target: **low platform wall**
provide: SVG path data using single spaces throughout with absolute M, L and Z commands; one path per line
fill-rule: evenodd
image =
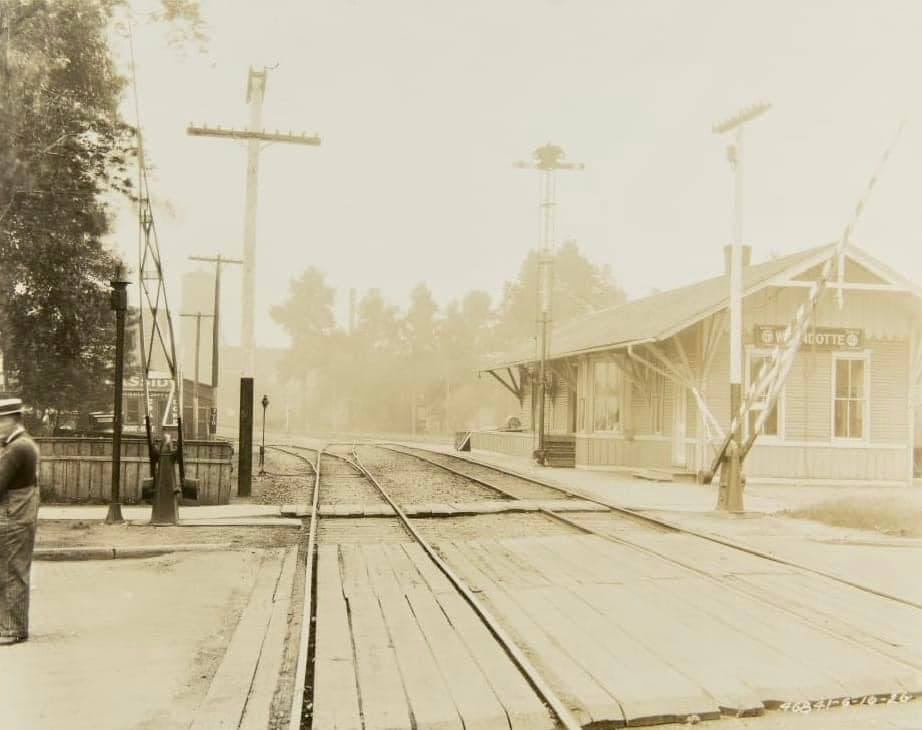
M 526 432 L 474 431 L 471 435 L 471 449 L 476 450 L 486 450 L 516 456 L 530 458 L 534 449 L 533 442 L 534 437 L 532 433 Z
M 42 500 L 48 502 L 106 503 L 109 499 L 112 474 L 112 443 L 110 438 L 74 437 L 37 437 L 36 441 L 41 451 L 39 482 Z M 230 500 L 233 477 L 233 447 L 226 441 L 185 441 L 185 466 L 187 476 L 199 480 L 199 504 L 208 505 L 228 504 Z M 122 441 L 121 470 L 121 488 L 122 501 L 127 504 L 141 502 L 141 482 L 150 475 L 146 440 L 127 438 Z

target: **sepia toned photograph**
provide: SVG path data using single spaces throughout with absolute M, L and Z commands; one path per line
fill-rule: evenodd
M 701 726 L 718 730 L 922 730 L 922 83 L 922 2 L 903 0 L 0 0 L 0 730 L 602 730 Z

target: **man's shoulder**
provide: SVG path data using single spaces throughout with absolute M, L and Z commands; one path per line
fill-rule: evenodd
M 24 432 L 15 438 L 12 442 L 7 445 L 7 449 L 11 452 L 16 452 L 25 455 L 29 454 L 37 457 L 41 453 L 38 445 L 28 433 Z

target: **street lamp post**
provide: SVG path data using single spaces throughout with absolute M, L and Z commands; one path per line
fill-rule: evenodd
M 117 524 L 123 522 L 120 499 L 121 448 L 123 406 L 124 350 L 125 318 L 127 309 L 127 289 L 129 282 L 123 265 L 119 265 L 115 278 L 111 282 L 110 307 L 116 314 L 116 342 L 114 386 L 113 446 L 110 502 L 106 520 L 106 524 Z
M 735 130 L 735 143 L 728 148 L 728 158 L 734 172 L 734 189 L 733 238 L 730 249 L 729 295 L 730 391 L 730 405 L 732 437 L 728 454 L 738 454 L 741 445 L 742 427 L 740 412 L 742 389 L 742 276 L 743 214 L 743 133 L 745 124 L 764 114 L 772 107 L 767 103 L 759 103 L 740 111 L 734 117 L 713 125 L 712 132 L 721 135 Z M 739 463 L 731 464 L 728 458 L 721 469 L 720 487 L 717 508 L 734 512 L 743 512 L 742 485 L 742 470 Z
M 265 464 L 265 434 L 266 412 L 269 405 L 269 401 L 268 396 L 264 394 L 262 398 L 261 403 L 263 409 L 262 416 L 262 439 L 260 449 L 260 475 L 265 474 L 264 466 Z

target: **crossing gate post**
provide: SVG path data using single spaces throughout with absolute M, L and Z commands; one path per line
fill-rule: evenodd
M 170 448 L 165 446 L 160 453 L 154 489 L 151 520 L 150 524 L 155 526 L 176 525 L 178 520 L 178 512 L 177 503 L 178 493 L 175 470 L 176 464 L 176 453 Z

